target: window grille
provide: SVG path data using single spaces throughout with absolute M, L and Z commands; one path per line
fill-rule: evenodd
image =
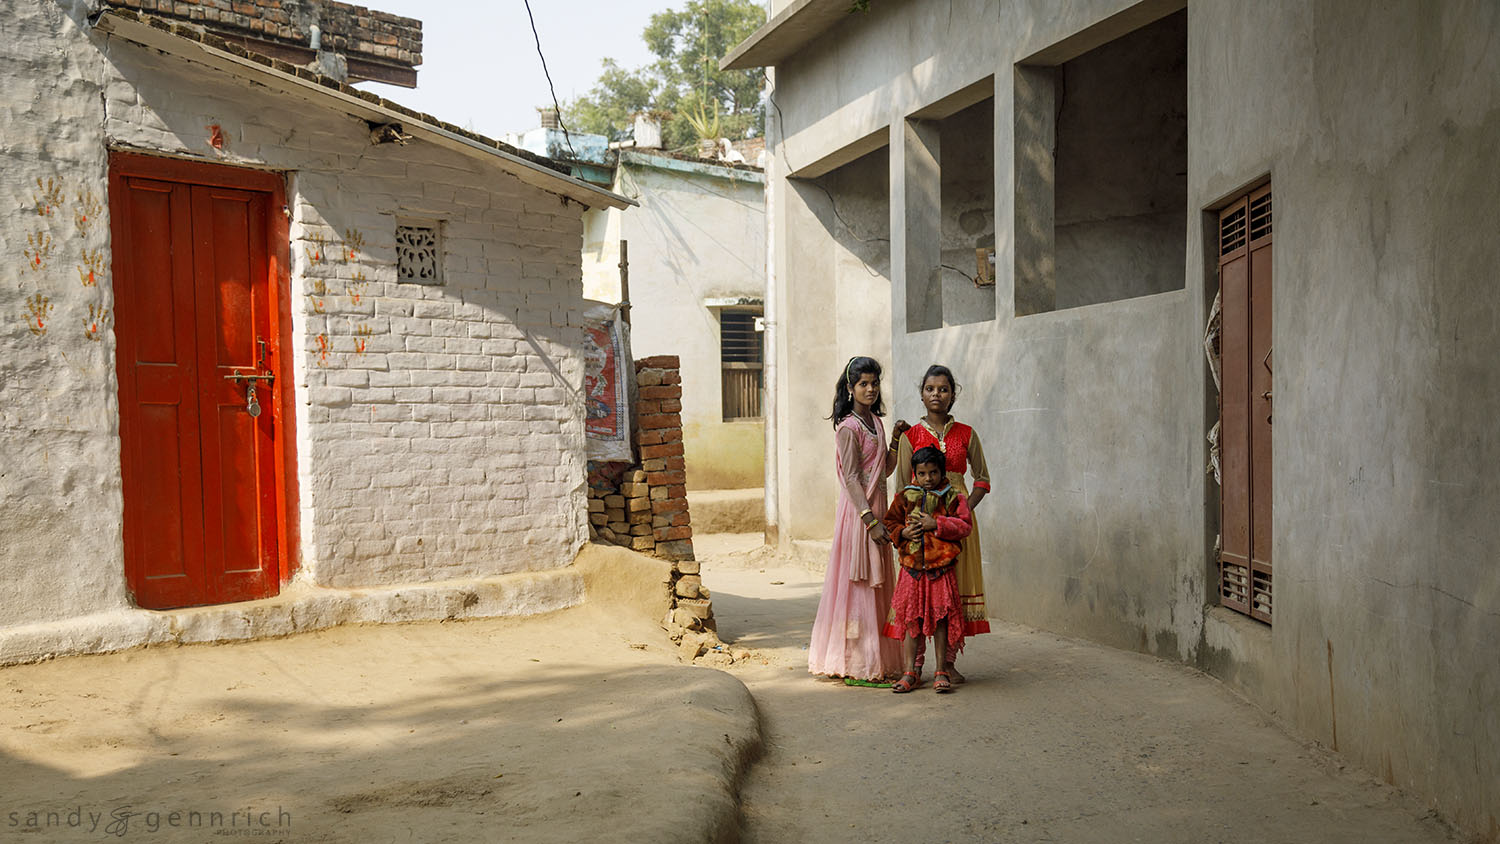
M 434 223 L 419 224 L 398 224 L 396 228 L 396 247 L 398 278 L 399 282 L 434 285 L 441 284 L 441 250 L 438 224 Z
M 738 419 L 757 419 L 762 417 L 763 361 L 763 347 L 760 311 L 748 310 L 722 310 L 720 315 L 721 353 L 723 402 L 723 417 L 726 421 Z

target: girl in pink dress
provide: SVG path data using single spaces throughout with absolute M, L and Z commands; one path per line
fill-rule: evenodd
M 886 477 L 895 469 L 897 440 L 908 426 L 899 420 L 889 442 L 882 423 L 883 405 L 880 395 L 881 365 L 869 357 L 854 357 L 848 363 L 837 381 L 832 417 L 835 426 L 836 468 L 840 482 L 829 564 L 809 646 L 809 671 L 814 674 L 877 681 L 898 673 L 901 662 L 900 643 L 880 635 L 890 608 L 895 579 L 891 543 L 881 520 L 886 510 Z

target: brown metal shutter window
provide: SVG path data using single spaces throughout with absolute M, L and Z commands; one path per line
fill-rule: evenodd
M 723 310 L 720 315 L 723 398 L 723 420 L 752 419 L 762 417 L 761 398 L 763 367 L 762 336 L 756 325 L 761 313 L 752 311 Z
M 1223 320 L 1220 448 L 1222 464 L 1221 511 L 1222 549 L 1219 562 L 1221 604 L 1263 621 L 1272 621 L 1272 512 L 1271 508 L 1272 342 L 1272 197 L 1269 183 L 1232 203 L 1220 212 L 1218 258 Z

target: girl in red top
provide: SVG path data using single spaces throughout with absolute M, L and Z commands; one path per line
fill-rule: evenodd
M 921 383 L 921 398 L 926 411 L 925 417 L 907 431 L 899 443 L 895 478 L 898 485 L 913 483 L 911 457 L 916 450 L 926 446 L 935 446 L 945 455 L 948 481 L 966 497 L 969 508 L 974 510 L 990 491 L 989 474 L 979 439 L 971 427 L 953 419 L 950 412 L 960 388 L 950 369 L 940 364 L 928 367 Z M 963 635 L 970 636 L 990 632 L 985 605 L 981 559 L 980 531 L 976 520 L 972 531 L 964 542 L 956 564 L 958 587 L 964 610 Z M 954 667 L 951 649 L 943 666 L 955 683 L 963 683 L 965 679 Z M 925 654 L 925 639 L 918 650 L 916 669 L 920 676 Z M 972 491 L 965 483 L 966 472 L 973 477 Z

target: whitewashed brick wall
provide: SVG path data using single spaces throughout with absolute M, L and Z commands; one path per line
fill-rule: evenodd
M 7 466 L 0 469 L 0 513 L 8 538 L 0 547 L 0 573 L 16 590 L 0 599 L 0 626 L 126 605 L 120 537 L 121 512 L 112 330 L 91 341 L 78 326 L 90 306 L 110 308 L 106 213 L 94 232 L 57 231 L 51 274 L 28 271 L 17 259 L 36 220 L 26 218 L 34 175 L 65 179 L 67 192 L 106 196 L 106 148 L 131 148 L 288 171 L 293 261 L 291 288 L 295 353 L 302 571 L 317 583 L 346 586 L 435 580 L 564 566 L 586 537 L 581 389 L 581 209 L 467 155 L 425 144 L 372 146 L 363 120 L 230 78 L 215 70 L 92 33 L 80 24 L 86 3 L 17 0 L 0 55 L 10 86 L 0 97 L 7 146 L 1 227 L 11 262 L 0 267 L 0 430 Z M 444 284 L 428 286 L 396 282 L 394 232 L 397 217 L 443 221 Z M 39 284 L 50 293 L 58 329 L 40 338 L 26 328 L 26 302 Z M 89 248 L 107 255 L 98 287 L 80 289 L 75 270 Z M 221 151 L 208 145 L 208 128 L 217 124 L 228 142 Z M 38 564 L 35 546 L 49 547 L 54 558 Z

